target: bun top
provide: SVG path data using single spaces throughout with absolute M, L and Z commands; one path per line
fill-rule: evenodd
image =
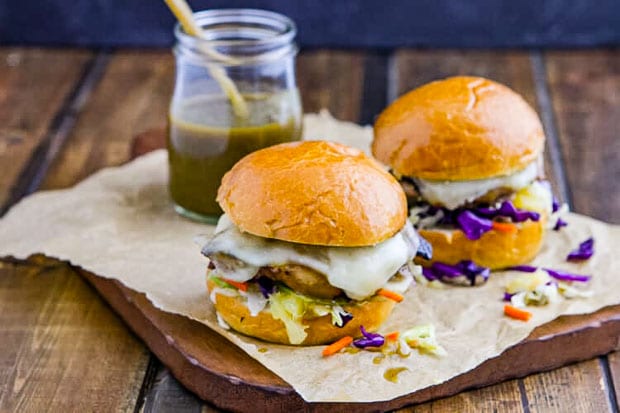
M 524 168 L 540 155 L 544 146 L 544 132 L 537 114 L 521 96 L 506 86 L 484 78 L 476 77 L 453 77 L 426 84 L 400 97 L 382 112 L 375 123 L 372 150 L 375 157 L 390 166 L 401 175 L 431 180 L 446 180 L 450 181 L 483 179 L 510 174 Z
M 360 151 L 340 144 L 321 141 L 308 141 L 280 144 L 254 152 L 241 159 L 223 178 L 216 200 L 235 225 L 243 231 L 259 236 L 304 244 L 335 246 L 370 246 L 386 240 L 403 228 L 407 218 L 406 198 L 398 182 L 375 161 Z

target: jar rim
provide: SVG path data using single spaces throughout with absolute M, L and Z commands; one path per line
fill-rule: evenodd
M 285 15 L 275 12 L 260 9 L 242 8 L 230 8 L 228 9 L 216 9 L 200 11 L 193 13 L 194 19 L 203 29 L 206 35 L 212 37 L 199 37 L 187 34 L 179 23 L 176 23 L 174 31 L 176 37 L 181 43 L 198 44 L 202 43 L 213 47 L 243 47 L 252 46 L 276 48 L 290 44 L 293 40 L 297 32 L 296 24 Z M 263 32 L 269 35 L 259 38 L 227 39 L 218 39 L 217 26 L 237 25 L 247 30 L 261 28 Z

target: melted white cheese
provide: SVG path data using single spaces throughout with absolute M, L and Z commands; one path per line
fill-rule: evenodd
M 431 181 L 415 178 L 414 180 L 423 198 L 431 204 L 439 204 L 451 209 L 455 209 L 484 195 L 490 191 L 499 188 L 509 188 L 517 191 L 529 185 L 538 176 L 538 168 L 537 161 L 534 161 L 524 169 L 511 175 L 487 179 L 464 181 Z
M 264 238 L 241 232 L 230 220 L 227 216 L 223 215 L 218 223 L 215 236 L 202 248 L 202 253 L 208 256 L 219 253 L 227 254 L 241 261 L 228 268 L 217 268 L 224 278 L 240 282 L 245 282 L 252 278 L 260 267 L 290 264 L 299 264 L 310 268 L 326 276 L 330 284 L 343 290 L 349 298 L 360 300 L 369 297 L 385 285 L 401 266 L 413 258 L 419 245 L 418 237 L 409 221 L 399 233 L 389 239 L 374 246 L 364 247 L 328 247 L 299 244 Z

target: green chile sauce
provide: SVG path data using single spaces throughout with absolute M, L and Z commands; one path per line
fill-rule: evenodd
M 200 219 L 213 222 L 223 212 L 215 200 L 218 187 L 223 176 L 239 159 L 252 152 L 262 148 L 285 142 L 295 141 L 301 138 L 301 112 L 297 90 L 278 93 L 244 94 L 249 110 L 249 118 L 241 119 L 236 117 L 226 97 L 205 95 L 192 98 L 173 105 L 169 117 L 167 144 L 170 170 L 169 183 L 170 194 L 175 204 L 182 209 L 181 213 Z

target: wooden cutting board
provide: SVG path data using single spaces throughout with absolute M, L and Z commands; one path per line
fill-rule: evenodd
M 535 329 L 528 338 L 472 370 L 443 383 L 389 401 L 359 404 L 347 403 L 307 403 L 284 381 L 227 340 L 201 323 L 156 309 L 143 295 L 125 287 L 117 281 L 106 279 L 85 271 L 79 271 L 83 275 L 181 383 L 200 397 L 223 409 L 250 412 L 267 410 L 280 412 L 301 411 L 366 411 L 391 410 L 407 405 L 456 394 L 467 389 L 484 386 L 550 369 L 620 349 L 620 305 L 607 307 L 588 315 L 564 316 Z M 164 146 L 163 130 L 152 130 L 136 137 L 132 150 L 133 157 Z

